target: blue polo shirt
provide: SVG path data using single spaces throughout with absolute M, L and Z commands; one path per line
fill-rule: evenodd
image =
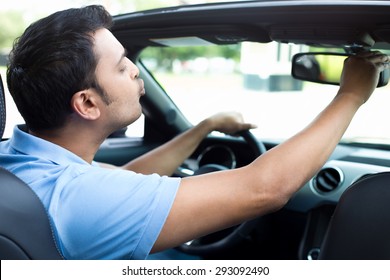
M 36 193 L 43 203 L 54 226 L 54 232 L 58 246 L 66 259 L 145 259 L 149 253 L 160 232 L 170 210 L 181 179 L 155 175 L 144 175 L 119 169 L 112 170 L 99 167 L 96 163 L 90 164 L 64 148 L 29 134 L 15 126 L 12 139 L 0 143 L 0 165 L 15 174 L 30 186 Z

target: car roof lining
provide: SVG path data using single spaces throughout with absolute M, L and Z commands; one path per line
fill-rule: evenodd
M 253 26 L 231 25 L 216 25 L 212 26 L 208 25 L 197 25 L 195 26 L 189 26 L 169 27 L 156 29 L 154 28 L 142 28 L 125 31 L 119 31 L 115 32 L 115 36 L 120 40 L 122 44 L 127 45 L 152 46 L 160 46 L 164 45 L 157 42 L 158 39 L 181 38 L 188 37 L 196 37 L 211 43 L 220 45 L 225 44 L 231 44 L 246 41 L 260 42 L 264 43 L 271 42 L 271 40 L 268 33 L 258 28 L 254 28 Z
M 155 39 L 176 38 L 194 36 L 215 44 L 229 44 L 245 41 L 249 41 L 265 43 L 273 41 L 285 43 L 293 43 L 323 46 L 361 45 L 367 47 L 380 43 L 383 47 L 390 48 L 386 43 L 390 43 L 390 27 L 389 23 L 390 3 L 382 1 L 369 1 L 369 3 L 362 1 L 261 1 L 252 2 L 223 3 L 177 7 L 153 10 L 140 13 L 135 13 L 114 17 L 113 33 L 127 48 L 131 46 L 141 48 L 148 46 L 160 46 Z

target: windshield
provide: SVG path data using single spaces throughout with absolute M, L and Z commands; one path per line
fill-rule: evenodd
M 311 51 L 315 49 L 302 46 L 273 43 L 268 44 L 252 43 L 243 43 L 239 45 L 226 46 L 168 47 L 150 47 L 141 54 L 141 59 L 144 64 L 186 116 L 194 125 L 206 117 L 221 111 L 238 111 L 242 113 L 247 121 L 257 124 L 258 128 L 252 131 L 258 138 L 281 140 L 288 138 L 303 128 L 328 104 L 338 91 L 338 86 L 298 81 L 291 77 L 291 58 L 296 52 Z M 387 107 L 390 102 L 390 90 L 389 85 L 381 88 L 377 88 L 372 98 L 360 109 L 343 138 L 342 142 L 354 142 L 390 144 L 390 132 L 385 125 L 390 117 L 390 112 Z M 344 50 L 331 50 L 341 52 Z

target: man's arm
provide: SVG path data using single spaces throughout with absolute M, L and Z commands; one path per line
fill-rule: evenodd
M 237 169 L 184 178 L 181 184 L 167 220 L 153 248 L 153 252 L 178 245 L 184 242 L 233 225 L 283 207 L 290 197 L 322 167 L 339 141 L 359 107 L 366 102 L 378 83 L 379 72 L 387 67 L 388 57 L 380 54 L 369 52 L 346 60 L 343 72 L 341 85 L 338 93 L 334 99 L 318 116 L 314 121 L 298 134 L 264 154 L 248 166 Z
M 145 174 L 149 174 L 156 173 L 160 175 L 172 175 L 179 165 L 193 153 L 203 139 L 212 131 L 217 131 L 229 134 L 234 134 L 239 131 L 248 129 L 255 128 L 255 125 L 244 122 L 241 114 L 234 112 L 227 112 L 214 115 L 206 119 L 195 126 L 159 147 L 126 164 L 122 168 Z

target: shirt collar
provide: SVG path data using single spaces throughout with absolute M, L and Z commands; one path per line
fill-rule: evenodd
M 40 138 L 23 131 L 23 126 L 15 126 L 13 131 L 13 135 L 10 140 L 10 146 L 14 149 L 20 153 L 29 155 L 48 160 L 54 163 L 61 165 L 68 165 L 69 163 L 90 164 L 81 158 L 68 150 L 60 146 L 53 143 Z

